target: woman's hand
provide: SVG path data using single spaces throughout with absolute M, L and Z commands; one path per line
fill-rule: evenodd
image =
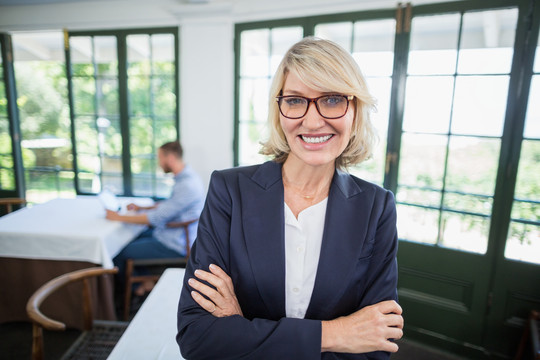
M 211 264 L 209 267 L 210 271 L 196 270 L 194 274 L 199 280 L 203 280 L 214 286 L 215 289 L 202 283 L 192 278 L 188 280 L 189 285 L 196 290 L 191 292 L 192 298 L 204 309 L 216 317 L 223 317 L 235 315 L 243 316 L 243 314 L 234 291 L 234 287 L 231 278 L 220 268 L 216 265 Z M 200 294 L 202 294 L 209 298 L 207 299 Z
M 402 309 L 394 300 L 390 301 L 385 301 L 363 308 L 356 312 L 348 316 L 341 317 L 334 320 L 322 322 L 322 352 L 326 351 L 350 353 L 363 353 L 375 351 L 379 351 L 398 352 L 398 345 L 388 339 L 400 339 L 403 335 L 403 328 L 404 322 L 402 316 Z

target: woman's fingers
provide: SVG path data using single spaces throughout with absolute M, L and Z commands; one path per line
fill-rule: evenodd
M 216 276 L 222 280 L 227 287 L 230 294 L 234 294 L 234 287 L 231 279 L 229 275 L 218 266 L 213 264 L 212 263 L 209 267 L 210 271 Z
M 394 327 L 401 329 L 403 329 L 404 324 L 404 320 L 402 316 L 401 315 L 389 314 L 385 314 L 384 318 L 386 322 L 387 326 Z
M 211 272 L 200 270 L 193 272 L 197 279 L 192 278 L 188 280 L 188 284 L 195 290 L 192 294 L 193 297 L 199 305 L 217 317 L 236 315 L 244 316 L 235 294 L 231 278 L 221 269 L 215 265 L 210 265 Z M 195 293 L 208 302 L 205 308 L 200 302 L 196 300 L 193 293 Z M 204 299 L 205 295 L 208 299 Z M 203 283 L 204 280 L 207 284 Z
M 214 313 L 217 308 L 215 304 L 211 301 L 208 300 L 196 291 L 192 291 L 191 294 L 192 298 L 204 309 L 210 313 Z

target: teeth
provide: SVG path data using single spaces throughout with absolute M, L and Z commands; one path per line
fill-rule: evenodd
M 331 135 L 316 137 L 307 137 L 303 135 L 301 135 L 301 136 L 303 140 L 304 141 L 308 143 L 320 143 L 324 142 L 328 140 L 333 136 Z

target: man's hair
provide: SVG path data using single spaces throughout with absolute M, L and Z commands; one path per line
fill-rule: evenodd
M 164 144 L 160 146 L 160 148 L 163 152 L 167 154 L 171 153 L 175 155 L 177 158 L 182 159 L 183 155 L 183 150 L 181 145 L 179 141 L 172 141 Z

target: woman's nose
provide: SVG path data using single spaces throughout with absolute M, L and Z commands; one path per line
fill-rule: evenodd
M 324 126 L 325 121 L 318 111 L 314 102 L 310 102 L 308 106 L 308 110 L 306 114 L 303 119 L 303 126 L 310 129 L 316 129 L 321 127 Z

